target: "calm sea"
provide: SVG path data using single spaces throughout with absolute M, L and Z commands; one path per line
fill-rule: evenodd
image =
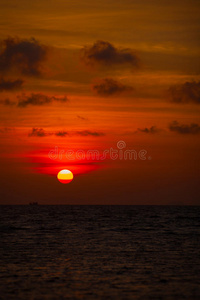
M 39 206 L 1 206 L 0 233 L 0 299 L 6 300 L 15 299 L 106 299 L 200 299 L 200 207 L 152 206 Z

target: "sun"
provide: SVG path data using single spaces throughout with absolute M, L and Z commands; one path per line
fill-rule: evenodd
M 62 183 L 65 184 L 70 183 L 73 179 L 73 174 L 70 170 L 64 169 L 60 171 L 59 172 L 57 175 L 58 180 Z

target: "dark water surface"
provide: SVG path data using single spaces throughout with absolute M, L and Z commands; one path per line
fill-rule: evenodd
M 0 233 L 0 299 L 93 299 L 200 299 L 200 207 L 120 206 L 1 206 Z

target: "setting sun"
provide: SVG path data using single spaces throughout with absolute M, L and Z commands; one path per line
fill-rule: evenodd
M 60 171 L 57 175 L 58 180 L 62 183 L 65 184 L 70 183 L 73 179 L 73 173 L 69 170 L 64 169 Z

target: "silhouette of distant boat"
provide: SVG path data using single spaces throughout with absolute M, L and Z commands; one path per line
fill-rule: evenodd
M 38 205 L 38 202 L 30 202 L 29 205 L 36 206 Z

